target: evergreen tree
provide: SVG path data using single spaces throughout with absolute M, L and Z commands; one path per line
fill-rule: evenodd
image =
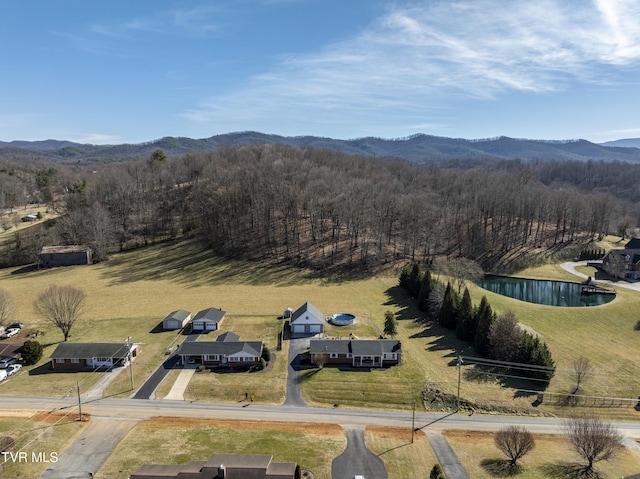
M 441 467 L 440 464 L 435 464 L 431 470 L 429 478 L 432 479 L 446 479 L 446 477 L 443 472 Z
M 550 351 L 545 342 L 540 340 L 540 338 L 529 333 L 525 332 L 522 337 L 518 354 L 518 358 L 517 362 L 537 366 L 542 366 L 549 369 L 541 370 L 523 371 L 524 375 L 537 379 L 545 380 L 547 383 L 551 380 L 555 373 L 555 363 L 552 358 Z
M 461 340 L 466 341 L 474 341 L 475 325 L 473 317 L 474 315 L 473 306 L 470 294 L 468 288 L 465 287 L 458 311 L 456 330 L 456 337 Z
M 386 336 L 391 336 L 393 339 L 397 334 L 397 322 L 394 313 L 391 311 L 385 311 L 385 320 L 383 334 Z
M 482 356 L 487 356 L 489 351 L 489 336 L 492 324 L 495 319 L 495 315 L 485 295 L 483 296 L 475 316 L 475 324 L 476 326 L 474 334 L 474 346 L 478 354 Z
M 43 354 L 43 347 L 38 341 L 32 340 L 26 340 L 21 349 L 21 355 L 25 365 L 32 365 L 37 363 L 42 358 Z
M 434 286 L 434 281 L 430 271 L 426 270 L 422 276 L 420 289 L 417 298 L 417 306 L 420 311 L 427 311 L 428 307 L 429 297 Z
M 419 266 L 416 262 L 413 266 L 409 275 L 409 287 L 408 291 L 411 296 L 415 298 L 418 296 L 422 278 L 422 273 Z
M 458 306 L 458 297 L 451 285 L 451 283 L 447 283 L 442 304 L 438 312 L 438 321 L 440 325 L 449 329 L 456 329 Z
M 405 290 L 407 292 L 409 292 L 409 285 L 410 269 L 408 266 L 404 266 L 406 267 L 403 267 L 399 276 L 399 286 Z

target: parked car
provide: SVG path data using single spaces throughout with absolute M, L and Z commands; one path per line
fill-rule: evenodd
M 7 371 L 3 369 L 0 369 L 0 381 L 2 381 L 8 377 Z
M 22 329 L 24 326 L 25 325 L 21 322 L 17 322 L 15 323 L 10 324 L 12 325 L 7 326 L 7 329 Z
M 6 339 L 11 337 L 19 333 L 20 331 L 20 329 L 16 328 L 10 328 L 5 331 L 5 333 L 0 336 L 0 339 Z
M 0 358 L 0 369 L 5 369 L 9 366 L 17 362 L 16 358 L 10 357 L 4 357 Z
M 20 364 L 12 364 L 6 369 L 8 377 L 9 376 L 11 376 L 19 371 L 22 367 L 22 365 Z

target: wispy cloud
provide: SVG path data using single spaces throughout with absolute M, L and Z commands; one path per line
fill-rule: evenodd
M 381 115 L 393 110 L 409 125 L 434 123 L 429 113 L 440 104 L 443 97 L 450 99 L 463 98 L 490 99 L 503 92 L 519 91 L 538 93 L 564 90 L 573 82 L 604 85 L 615 82 L 615 68 L 636 65 L 640 60 L 640 2 L 632 0 L 600 0 L 589 3 L 579 0 L 537 0 L 533 2 L 494 0 L 426 1 L 394 6 L 364 31 L 349 39 L 326 46 L 323 50 L 300 56 L 285 57 L 269 71 L 252 78 L 245 87 L 229 94 L 205 99 L 196 107 L 184 112 L 183 116 L 199 122 L 212 122 L 221 116 L 238 120 L 266 118 L 275 114 L 284 114 L 309 120 L 311 114 L 319 121 L 336 121 L 335 111 L 343 112 L 344 121 L 373 122 L 372 114 Z
M 121 143 L 123 140 L 121 136 L 111 135 L 107 134 L 93 133 L 88 134 L 81 134 L 77 136 L 72 136 L 68 140 L 76 143 L 89 144 L 101 145 L 116 144 Z

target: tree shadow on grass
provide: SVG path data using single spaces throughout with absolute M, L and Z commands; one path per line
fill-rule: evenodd
M 606 476 L 600 474 L 599 472 L 593 469 L 589 469 L 582 464 L 572 463 L 566 463 L 562 464 L 546 464 L 541 467 L 544 472 L 546 477 L 553 479 L 558 478 L 567 479 L 602 479 Z
M 511 477 L 516 476 L 521 473 L 524 469 L 520 464 L 512 464 L 511 461 L 503 459 L 485 459 L 481 461 L 481 467 L 493 477 Z

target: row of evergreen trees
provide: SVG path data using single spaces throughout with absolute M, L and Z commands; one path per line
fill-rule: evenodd
M 603 258 L 607 252 L 603 249 L 599 248 L 594 248 L 596 249 L 582 250 L 579 256 L 579 261 L 598 260 Z
M 455 332 L 457 338 L 472 343 L 478 355 L 494 360 L 528 365 L 528 367 L 512 365 L 510 369 L 517 369 L 517 374 L 543 381 L 546 386 L 555 373 L 555 364 L 546 343 L 537 336 L 522 330 L 513 312 L 506 312 L 499 316 L 493 311 L 485 295 L 478 306 L 473 305 L 469 291 L 466 286 L 462 295 L 449 283 L 445 284 L 434 278 L 429 270 L 424 271 L 416 264 L 411 267 L 404 267 L 400 274 L 399 285 L 416 299 L 418 308 L 426 313 L 428 318 L 437 320 L 440 325 Z

